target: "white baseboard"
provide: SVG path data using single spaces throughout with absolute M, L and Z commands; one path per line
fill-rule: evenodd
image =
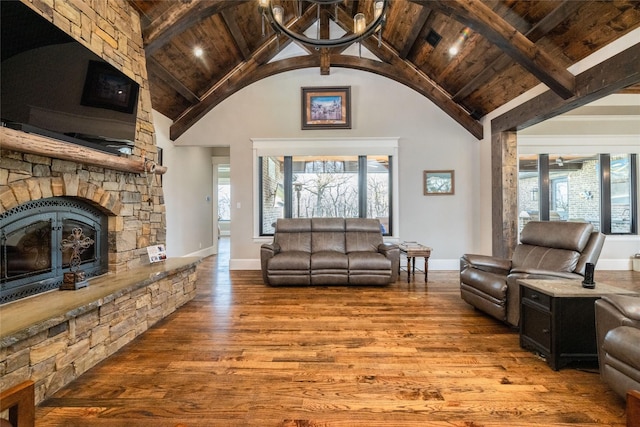
M 632 261 L 629 257 L 629 259 L 599 259 L 596 265 L 596 270 L 632 270 Z
M 229 264 L 229 270 L 261 270 L 261 263 L 259 259 L 230 259 Z
M 631 259 L 600 259 L 597 264 L 596 270 L 632 270 L 632 263 Z M 460 263 L 459 259 L 429 259 L 429 271 L 458 271 L 460 267 Z M 260 259 L 231 259 L 229 263 L 229 270 L 261 270 Z M 418 262 L 417 267 L 421 269 L 423 265 L 421 260 L 417 259 Z
M 216 254 L 215 253 L 215 247 L 211 246 L 206 248 L 205 248 L 189 254 L 184 255 L 184 257 L 205 257 Z

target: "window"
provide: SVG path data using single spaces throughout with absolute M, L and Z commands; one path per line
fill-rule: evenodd
M 635 155 L 623 154 L 612 155 L 603 155 L 604 160 L 608 166 L 608 174 L 603 174 L 603 185 L 609 187 L 610 210 L 605 212 L 610 219 L 608 226 L 611 228 L 605 228 L 605 232 L 613 234 L 635 234 L 637 231 L 637 211 L 633 208 L 637 206 L 635 198 L 637 185 L 635 173 L 636 169 L 636 162 Z M 608 183 L 606 177 L 610 178 Z
M 519 160 L 519 222 L 520 230 L 529 220 L 584 221 L 592 223 L 595 229 L 607 234 L 637 234 L 637 204 L 635 198 L 637 181 L 636 174 L 636 154 L 584 154 L 576 155 L 541 154 L 537 155 L 520 155 Z
M 380 219 L 384 234 L 391 235 L 390 224 L 390 163 L 391 157 L 386 155 L 372 156 L 326 156 L 305 156 L 259 157 L 262 182 L 260 186 L 260 196 L 261 206 L 260 213 L 261 235 L 273 234 L 276 218 L 343 217 L 347 218 L 364 217 Z
M 393 194 L 397 189 L 398 138 L 310 138 L 306 139 L 252 139 L 255 163 L 254 194 L 258 202 L 254 209 L 254 237 L 273 235 L 277 218 L 348 217 L 375 218 L 379 219 L 385 236 L 397 235 L 399 224 L 393 224 L 393 218 L 397 216 L 398 203 Z

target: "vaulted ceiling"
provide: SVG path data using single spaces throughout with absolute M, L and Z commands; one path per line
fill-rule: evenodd
M 258 0 L 128 0 L 140 12 L 153 108 L 172 119 L 171 138 L 175 140 L 207 113 L 235 92 L 263 78 L 279 73 L 302 68 L 318 68 L 318 73 L 329 74 L 333 67 L 346 67 L 382 75 L 412 88 L 432 101 L 477 138 L 482 138 L 480 118 L 542 82 L 563 99 L 571 99 L 576 94 L 575 77 L 567 68 L 640 26 L 640 1 L 623 0 L 607 1 L 579 0 L 391 0 L 380 44 L 374 35 L 361 44 L 380 60 L 345 53 L 343 48 L 304 49 L 302 56 L 273 60 L 291 41 L 283 35 L 277 37 L 268 24 L 263 35 Z M 337 7 L 322 6 L 319 27 L 324 28 L 330 20 L 347 32 L 351 31 L 354 14 L 362 12 L 372 19 L 373 0 L 342 0 Z M 294 0 L 274 0 L 285 7 L 285 25 L 302 33 L 317 22 L 317 3 Z M 450 55 L 449 48 L 457 41 L 462 41 L 458 55 Z M 192 51 L 199 46 L 205 54 L 197 58 Z M 638 93 L 638 85 L 624 90 Z M 631 72 L 638 74 L 638 62 Z

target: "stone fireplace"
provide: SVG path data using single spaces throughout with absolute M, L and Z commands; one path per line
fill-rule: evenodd
M 105 252 L 100 254 L 103 269 L 112 272 L 124 271 L 142 264 L 146 246 L 165 242 L 165 211 L 161 182 L 154 174 L 147 175 L 147 163 L 156 162 L 158 157 L 154 139 L 150 97 L 139 15 L 125 0 L 102 2 L 83 1 L 71 2 L 33 2 L 22 0 L 31 8 L 140 85 L 137 110 L 135 140 L 131 155 L 125 157 L 87 151 L 79 152 L 77 147 L 70 144 L 7 128 L 0 128 L 0 215 L 52 198 L 63 198 L 68 201 L 75 200 L 100 212 L 105 224 Z M 78 155 L 68 157 L 69 153 Z
M 151 111 L 151 104 L 139 16 L 125 0 L 56 2 L 22 1 L 27 5 L 139 84 L 135 143 L 129 156 L 107 154 L 18 130 L 0 127 L 0 215 L 3 252 L 2 259 L 2 289 L 7 299 L 29 295 L 31 291 L 42 293 L 4 303 L 0 312 L 0 391 L 32 379 L 35 383 L 37 404 L 102 360 L 108 357 L 195 296 L 196 267 L 198 259 L 177 258 L 149 265 L 146 246 L 166 243 L 165 209 L 161 181 L 158 176 L 167 170 L 158 165 Z M 68 268 L 68 261 L 59 250 L 58 242 L 67 229 L 78 225 L 97 242 L 94 250 L 86 253 L 82 268 L 94 277 L 89 279 L 89 286 L 75 291 L 56 291 L 57 274 Z M 20 251 L 18 256 L 7 256 L 9 251 Z

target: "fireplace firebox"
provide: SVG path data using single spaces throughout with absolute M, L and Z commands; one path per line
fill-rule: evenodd
M 62 197 L 54 197 L 25 203 L 0 215 L 0 305 L 5 303 L 58 288 L 62 284 L 64 273 L 70 271 L 70 256 L 68 251 L 61 251 L 61 241 L 75 229 L 80 228 L 83 234 L 93 240 L 95 244 L 81 254 L 80 267 L 88 277 L 104 274 L 108 269 L 108 225 L 107 216 L 97 208 L 79 199 Z

